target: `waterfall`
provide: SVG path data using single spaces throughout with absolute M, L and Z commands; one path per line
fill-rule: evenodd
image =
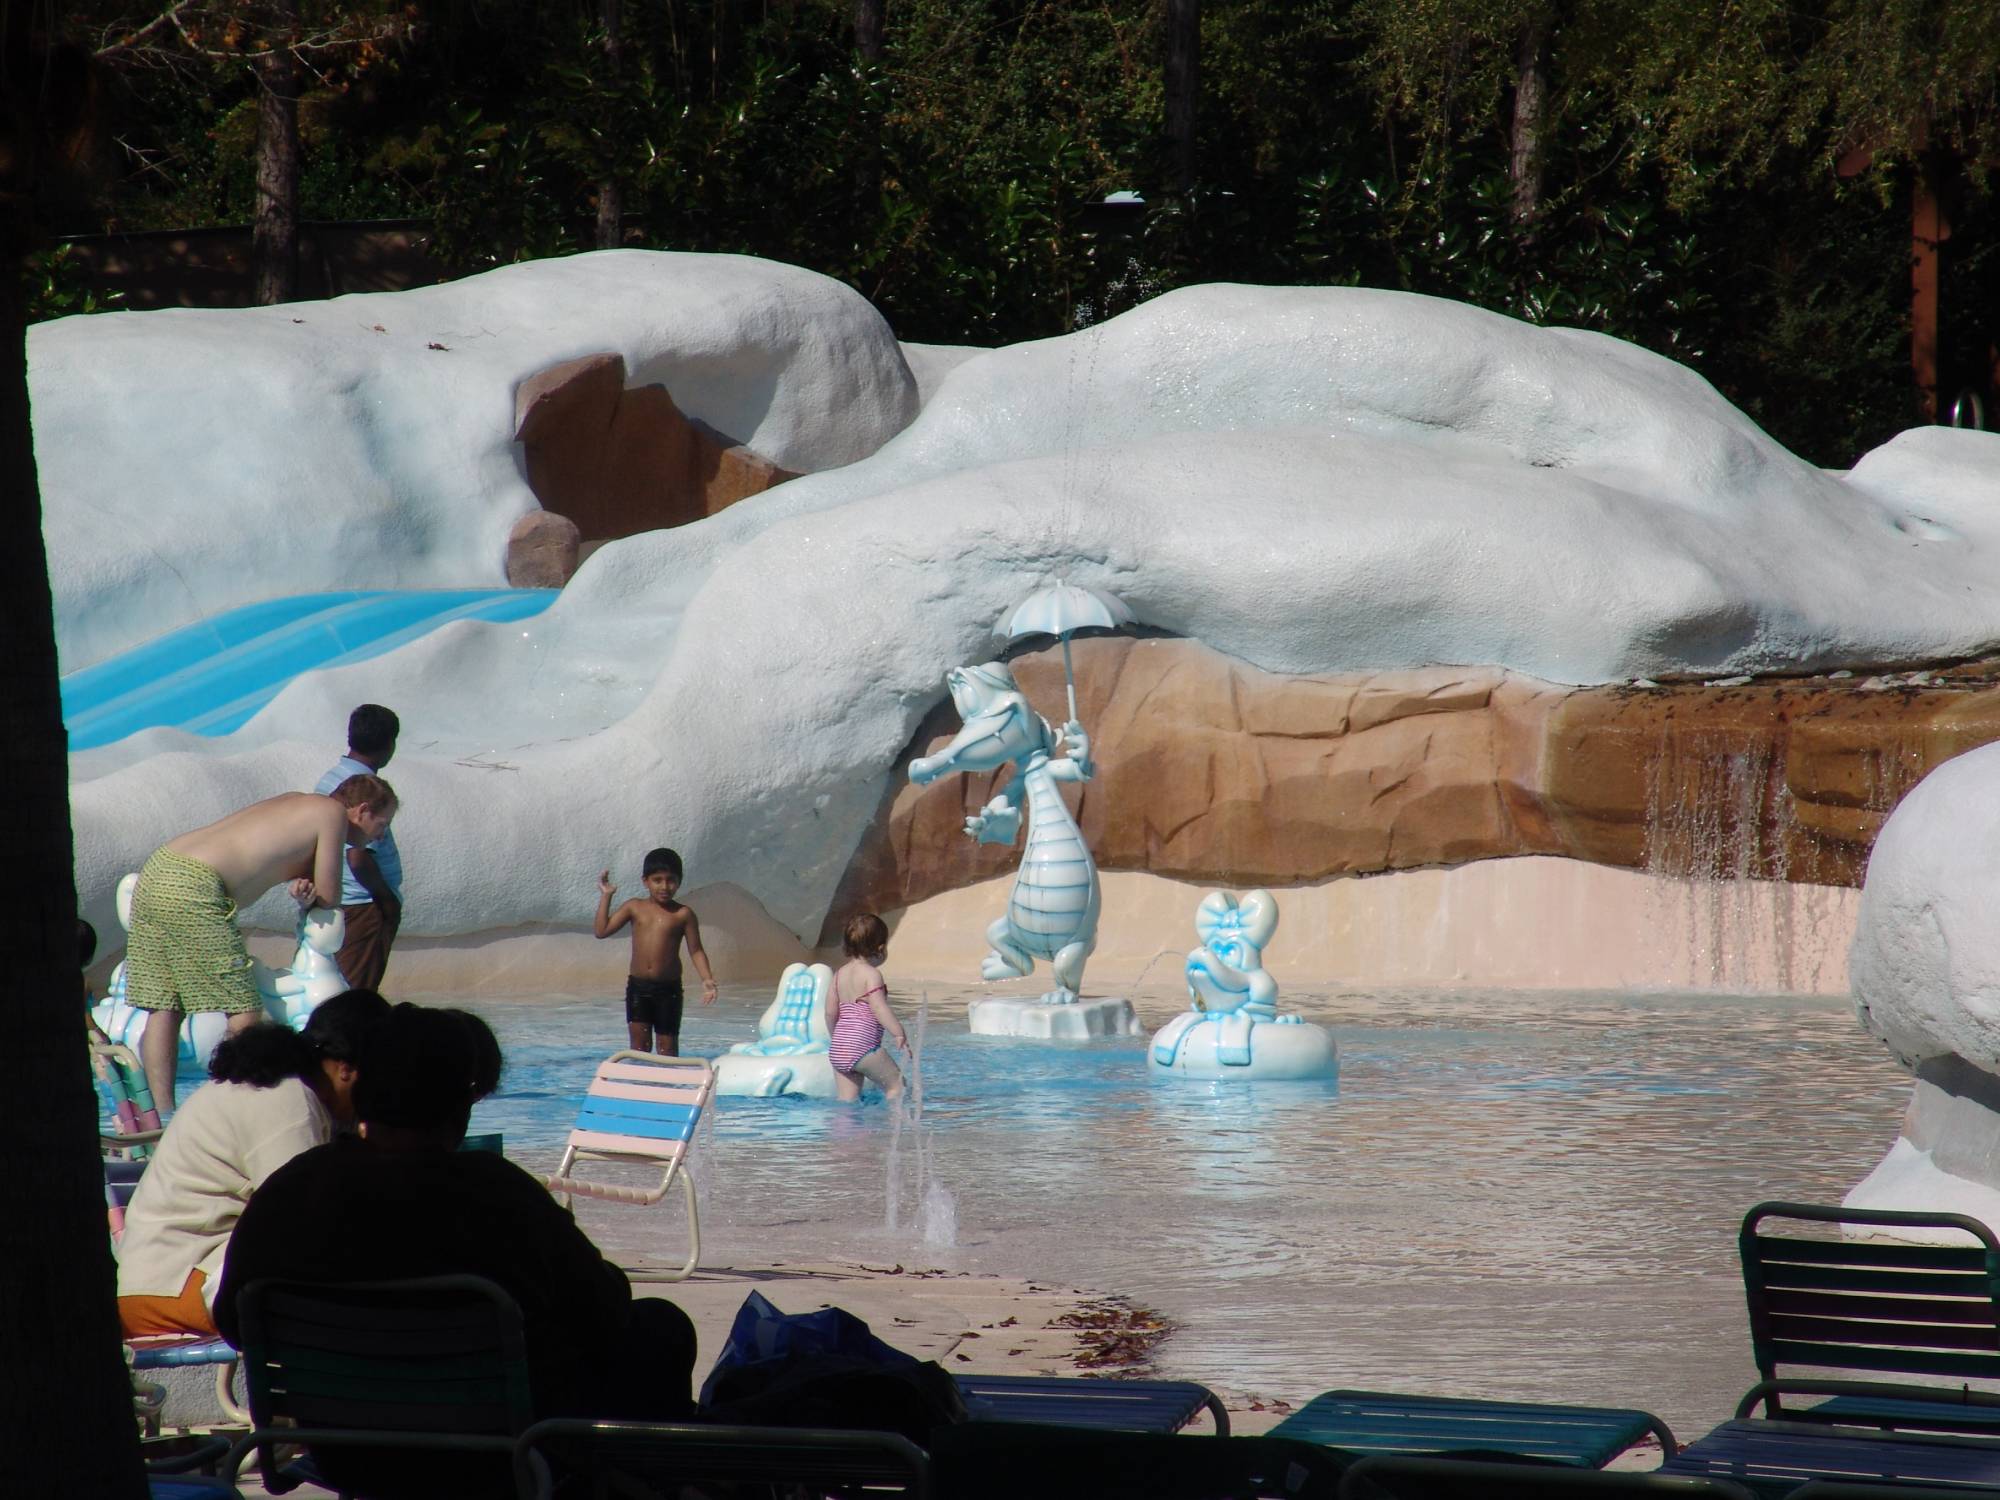
M 1761 727 L 1747 730 L 1706 729 L 1683 733 L 1664 728 L 1648 757 L 1643 869 L 1664 879 L 1655 886 L 1653 923 L 1663 937 L 1676 937 L 1686 957 L 1685 984 L 1693 989 L 1794 991 L 1817 988 L 1826 926 L 1833 918 L 1836 897 L 1820 876 L 1818 842 L 1800 822 L 1781 752 L 1786 739 Z M 1908 786 L 1893 764 L 1870 778 L 1868 802 L 1886 812 Z

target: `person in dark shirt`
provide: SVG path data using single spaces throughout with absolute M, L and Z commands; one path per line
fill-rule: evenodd
M 467 1012 L 424 1008 L 404 1003 L 366 1036 L 354 1100 L 361 1136 L 304 1152 L 267 1178 L 235 1227 L 215 1305 L 217 1327 L 232 1344 L 239 1344 L 237 1297 L 248 1284 L 267 1278 L 343 1283 L 464 1273 L 490 1278 L 521 1305 L 536 1415 L 680 1421 L 692 1416 L 693 1325 L 682 1310 L 664 1299 L 633 1299 L 626 1275 L 603 1255 L 539 1181 L 497 1153 L 459 1150 L 474 1101 L 497 1086 L 502 1056 L 489 1028 Z

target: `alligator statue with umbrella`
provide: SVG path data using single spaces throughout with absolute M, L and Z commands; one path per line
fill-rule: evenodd
M 1004 913 L 989 926 L 982 976 L 990 981 L 1028 975 L 1038 958 L 1050 964 L 1056 987 L 1032 1003 L 1005 997 L 974 1002 L 969 1017 L 973 1032 L 1064 1037 L 1136 1033 L 1136 1019 L 1126 999 L 1079 1002 L 1085 963 L 1094 949 L 1101 897 L 1097 870 L 1083 834 L 1061 798 L 1059 783 L 1088 781 L 1094 774 L 1087 735 L 1077 717 L 1070 639 L 1080 629 L 1117 629 L 1133 622 L 1131 611 L 1113 594 L 1064 582 L 1037 591 L 1007 616 L 1000 629 L 1010 639 L 1042 634 L 1058 636 L 1062 644 L 1070 715 L 1060 734 L 1030 706 L 1004 661 L 951 670 L 945 680 L 964 727 L 944 750 L 911 763 L 910 778 L 921 786 L 950 773 L 992 770 L 1011 761 L 1017 770 L 1001 792 L 965 822 L 965 832 L 979 842 L 1011 845 L 1019 835 L 1024 805 L 1028 824 L 1027 846 Z

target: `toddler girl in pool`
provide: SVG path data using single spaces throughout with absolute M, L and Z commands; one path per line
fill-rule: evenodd
M 899 1097 L 903 1090 L 901 1074 L 881 1044 L 885 1030 L 901 1050 L 909 1051 L 905 1032 L 890 1008 L 879 966 L 887 960 L 888 931 L 884 922 L 872 912 L 853 916 L 844 929 L 843 948 L 849 959 L 835 975 L 827 997 L 830 1063 L 836 1074 L 836 1097 L 843 1101 L 859 1101 L 865 1079 L 876 1083 L 890 1100 Z

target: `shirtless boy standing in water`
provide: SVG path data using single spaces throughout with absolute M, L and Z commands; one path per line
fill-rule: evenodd
M 676 1055 L 684 998 L 680 951 L 684 940 L 688 958 L 702 979 L 702 1005 L 714 1004 L 718 990 L 701 943 L 696 913 L 673 899 L 685 874 L 680 856 L 670 848 L 657 848 L 647 853 L 641 871 L 648 896 L 628 900 L 613 913 L 610 905 L 615 889 L 605 869 L 598 881 L 600 896 L 593 929 L 598 939 L 609 937 L 629 923 L 632 927 L 632 950 L 626 997 L 629 1045 L 640 1052 L 656 1049 L 662 1055 Z
M 329 795 L 285 792 L 170 840 L 146 860 L 133 893 L 125 973 L 130 1005 L 150 1012 L 141 1041 L 142 1059 L 155 1102 L 164 1112 L 173 1100 L 182 1016 L 197 1011 L 224 1011 L 232 1034 L 263 1018 L 263 1005 L 235 916 L 282 880 L 302 907 L 339 905 L 344 845 L 371 843 L 388 830 L 398 803 L 392 787 L 372 774 L 348 777 Z

